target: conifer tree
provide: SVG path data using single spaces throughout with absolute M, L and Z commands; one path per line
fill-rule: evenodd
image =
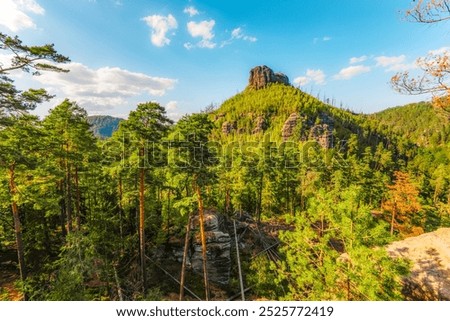
M 201 113 L 183 117 L 177 124 L 170 138 L 175 148 L 173 156 L 172 163 L 176 171 L 182 171 L 188 175 L 191 179 L 192 186 L 197 199 L 202 249 L 203 268 L 205 292 L 206 301 L 210 299 L 209 287 L 209 283 L 207 271 L 207 255 L 206 240 L 204 228 L 204 198 L 202 189 L 213 181 L 215 176 L 210 167 L 216 163 L 216 159 L 212 149 L 208 145 L 208 137 L 211 131 L 214 126 L 205 113 Z
M 130 135 L 131 141 L 131 147 L 137 149 L 138 164 L 129 164 L 133 166 L 137 165 L 138 171 L 139 216 L 139 238 L 140 260 L 140 266 L 142 281 L 142 287 L 144 295 L 147 289 L 145 243 L 145 176 L 147 171 L 154 168 L 157 164 L 158 158 L 154 156 L 160 152 L 162 139 L 166 134 L 172 122 L 166 115 L 165 109 L 157 103 L 149 102 L 138 105 L 136 110 L 130 112 L 128 119 L 123 123 L 123 127 L 126 134 Z

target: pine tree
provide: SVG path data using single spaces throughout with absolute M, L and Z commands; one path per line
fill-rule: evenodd
M 207 114 L 201 113 L 183 117 L 177 124 L 173 132 L 170 137 L 171 141 L 175 148 L 172 161 L 175 171 L 182 171 L 188 175 L 191 179 L 194 192 L 197 198 L 202 249 L 203 267 L 205 294 L 206 300 L 210 299 L 209 287 L 209 283 L 207 271 L 207 255 L 206 240 L 204 228 L 204 198 L 202 188 L 211 183 L 215 176 L 211 170 L 211 166 L 216 163 L 216 159 L 212 149 L 208 145 L 208 137 L 214 125 L 208 118 Z
M 20 205 L 26 202 L 24 196 L 19 193 L 17 176 L 29 173 L 36 161 L 36 152 L 39 147 L 39 143 L 38 139 L 40 135 L 37 117 L 28 115 L 17 117 L 11 116 L 12 125 L 0 131 L 0 165 L 7 174 L 8 178 L 9 196 L 9 202 L 13 218 L 19 266 L 20 278 L 23 283 L 27 277 L 27 271 L 25 263 L 25 246 L 23 240 L 22 224 L 20 210 Z M 25 291 L 23 299 L 27 298 Z
M 166 113 L 164 108 L 158 104 L 149 102 L 138 105 L 136 111 L 131 111 L 128 118 L 122 125 L 126 134 L 130 135 L 132 147 L 138 150 L 138 170 L 139 216 L 139 238 L 140 260 L 140 266 L 142 281 L 142 291 L 145 296 L 147 286 L 146 270 L 145 231 L 145 175 L 148 170 L 153 168 L 157 165 L 158 157 L 153 157 L 160 153 L 161 145 L 161 140 L 166 134 L 172 121 L 166 117 Z

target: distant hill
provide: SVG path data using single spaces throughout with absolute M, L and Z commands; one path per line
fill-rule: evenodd
M 113 132 L 117 130 L 120 122 L 124 119 L 120 118 L 109 116 L 98 115 L 96 116 L 88 116 L 87 119 L 95 136 L 103 138 L 111 137 Z
M 420 102 L 397 107 L 390 108 L 367 116 L 372 125 L 379 131 L 389 135 L 393 134 L 399 136 L 420 146 L 435 146 L 444 144 L 450 141 L 450 123 L 447 117 L 437 109 L 427 102 Z

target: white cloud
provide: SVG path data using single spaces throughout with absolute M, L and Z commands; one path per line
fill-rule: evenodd
M 195 7 L 191 6 L 190 7 L 186 7 L 183 12 L 187 14 L 191 17 L 192 17 L 199 14 L 199 12 Z
M 178 108 L 178 102 L 176 101 L 169 101 L 166 105 L 167 116 L 174 121 L 179 121 L 177 120 L 181 119 L 184 114 Z
M 149 16 L 142 18 L 152 30 L 151 31 L 151 41 L 155 46 L 162 47 L 166 45 L 170 44 L 170 40 L 167 36 L 167 33 L 171 30 L 177 29 L 178 25 L 176 20 L 173 15 L 169 14 L 168 16 L 154 15 Z
M 213 29 L 215 24 L 215 20 L 208 20 L 210 21 L 203 20 L 205 21 L 197 22 L 191 21 L 187 23 L 187 28 L 190 35 L 194 38 L 202 38 L 196 45 L 189 43 L 184 44 L 185 48 L 190 49 L 196 46 L 202 48 L 207 48 L 211 49 L 216 47 L 216 44 L 212 40 L 214 37 Z
M 414 69 L 417 67 L 415 63 L 405 63 L 406 57 L 405 55 L 401 55 L 399 56 L 379 56 L 374 58 L 376 62 L 376 66 L 386 68 L 385 71 L 392 71 L 396 72 L 410 70 L 410 69 Z
M 371 68 L 367 66 L 361 65 L 357 65 L 353 66 L 350 66 L 346 68 L 341 69 L 339 73 L 333 77 L 336 79 L 347 80 L 364 73 L 367 73 L 371 71 Z
M 253 36 L 249 36 L 245 34 L 244 33 L 241 27 L 236 27 L 238 28 L 233 29 L 231 33 L 231 37 L 227 40 L 222 42 L 220 46 L 221 48 L 225 46 L 229 45 L 235 41 L 236 40 L 241 40 L 251 42 L 255 42 L 258 40 L 257 38 Z
M 318 85 L 322 85 L 325 84 L 325 78 L 326 78 L 325 74 L 322 70 L 318 69 L 317 70 L 309 69 L 308 69 L 305 76 L 301 76 L 294 79 L 293 83 L 299 86 L 303 86 L 311 82 L 313 82 Z
M 450 47 L 441 47 L 441 48 L 433 50 L 430 50 L 428 54 L 431 55 L 450 55 Z
M 2 0 L 1 8 L 0 13 L 0 25 L 7 28 L 13 32 L 17 32 L 20 30 L 30 28 L 37 28 L 33 20 L 27 13 L 39 15 L 44 15 L 45 11 L 35 0 Z
M 178 102 L 176 101 L 169 101 L 166 105 L 166 110 L 168 111 L 172 111 L 177 110 L 178 106 Z
M 322 38 L 317 37 L 313 39 L 313 43 L 316 44 L 320 41 L 325 42 L 332 40 L 332 37 L 328 36 L 323 36 L 325 37 L 320 37 Z
M 401 55 L 399 56 L 381 56 L 375 57 L 376 63 L 377 61 L 377 66 L 388 67 L 394 65 L 400 64 L 404 62 L 406 58 L 406 56 L 405 55 Z
M 245 35 L 242 30 L 243 29 L 239 27 L 234 29 L 233 30 L 231 34 L 232 34 L 232 38 L 235 39 L 241 39 L 245 41 L 254 42 L 258 41 L 257 40 L 257 38 L 252 36 Z
M 369 58 L 365 55 L 358 57 L 354 57 L 350 58 L 349 63 L 350 64 L 355 64 L 363 62 L 367 60 Z
M 131 72 L 117 67 L 104 67 L 97 69 L 92 69 L 80 63 L 72 62 L 63 66 L 71 71 L 68 73 L 43 73 L 41 76 L 33 78 L 46 86 L 48 91 L 76 101 L 82 106 L 91 111 L 112 109 L 118 106 L 127 104 L 129 99 L 143 95 L 162 96 L 169 90 L 173 88 L 177 80 L 150 76 L 142 73 Z

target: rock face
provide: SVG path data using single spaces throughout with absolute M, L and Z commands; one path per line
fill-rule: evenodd
M 222 124 L 222 133 L 226 134 L 227 135 L 231 133 L 235 128 L 235 127 L 234 123 L 226 121 Z
M 204 214 L 205 223 L 204 224 L 207 247 L 207 264 L 208 276 L 210 281 L 222 284 L 228 284 L 230 278 L 231 268 L 231 255 L 230 251 L 231 247 L 231 240 L 230 236 L 226 231 L 225 225 L 220 216 L 212 211 L 208 211 L 206 210 Z M 199 230 L 196 234 L 192 243 L 192 252 L 190 258 L 191 267 L 195 272 L 201 274 L 203 272 L 202 248 L 200 234 Z M 192 223 L 192 229 L 199 229 L 199 221 L 197 216 Z
M 304 133 L 298 133 L 302 140 L 310 139 L 317 141 L 320 146 L 324 148 L 333 148 L 333 137 L 332 133 L 334 128 L 334 122 L 332 118 L 328 115 L 324 113 L 319 114 L 315 125 L 313 119 L 302 116 L 297 113 L 292 113 L 285 122 L 283 126 L 281 134 L 284 142 L 293 136 L 294 136 L 296 128 L 299 122 L 302 122 L 303 132 L 305 129 L 309 129 L 309 136 L 307 131 L 305 135 Z
M 261 89 L 265 87 L 270 83 L 280 83 L 284 84 L 289 85 L 289 80 L 287 76 L 281 73 L 274 73 L 272 69 L 264 65 L 255 67 L 250 71 L 249 86 L 251 88 L 257 89 Z
M 411 275 L 404 280 L 404 295 L 407 300 L 450 300 L 450 228 L 441 228 L 436 231 L 415 237 L 408 238 L 404 240 L 392 243 L 387 249 L 389 254 L 394 257 L 402 257 L 412 261 L 412 266 Z
M 267 129 L 267 125 L 266 121 L 263 116 L 258 116 L 255 121 L 255 126 L 252 132 L 253 134 L 257 134 L 262 132 Z
M 282 137 L 283 141 L 285 141 L 289 139 L 294 133 L 294 130 L 297 124 L 299 117 L 300 116 L 296 113 L 292 113 L 285 122 L 282 129 Z

